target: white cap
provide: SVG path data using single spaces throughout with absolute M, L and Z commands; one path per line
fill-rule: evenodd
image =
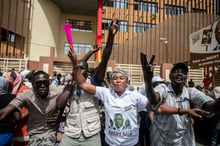
M 165 80 L 163 79 L 159 76 L 154 76 L 152 79 L 152 83 L 159 82 L 163 82 Z

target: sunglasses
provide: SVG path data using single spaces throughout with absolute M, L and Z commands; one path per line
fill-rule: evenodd
M 35 85 L 39 87 L 41 87 L 44 83 L 45 86 L 49 86 L 50 82 L 46 80 L 47 81 L 39 81 L 35 82 Z

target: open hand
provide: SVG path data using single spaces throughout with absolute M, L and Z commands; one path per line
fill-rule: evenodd
M 202 118 L 203 115 L 205 114 L 209 114 L 209 112 L 202 110 L 198 108 L 192 108 L 194 109 L 189 109 L 187 112 L 188 114 L 195 117 Z
M 97 46 L 93 45 L 90 49 L 92 52 L 93 53 L 97 52 L 99 49 Z
M 110 34 L 115 35 L 119 29 L 119 20 L 117 19 L 116 19 L 112 20 L 112 21 L 109 28 L 109 33 L 112 33 Z

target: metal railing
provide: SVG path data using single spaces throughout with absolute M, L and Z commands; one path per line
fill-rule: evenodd
M 123 69 L 127 72 L 130 77 L 131 81 L 129 82 L 135 87 L 136 87 L 143 84 L 144 83 L 142 69 L 141 65 L 129 64 L 116 64 L 116 67 L 119 67 Z M 0 70 L 1 72 L 5 72 L 9 70 L 14 69 L 19 72 L 23 70 L 27 69 L 27 67 L 28 59 L 20 59 L 4 58 L 0 58 Z M 190 69 L 188 75 L 188 80 L 192 79 L 194 81 L 195 85 L 198 85 L 203 86 L 204 70 L 203 68 L 199 69 Z M 55 63 L 53 69 L 53 70 L 58 72 L 61 73 L 67 73 L 72 72 L 72 67 L 70 63 Z M 220 85 L 220 81 L 219 79 L 220 75 L 219 70 L 220 70 L 218 66 L 216 73 L 216 80 L 215 85 L 218 86 Z M 156 66 L 154 70 L 154 75 L 160 75 L 160 66 Z M 91 67 L 95 67 L 96 65 L 95 61 L 88 61 L 89 66 Z
M 0 71 L 2 72 L 6 72 L 13 69 L 19 72 L 23 70 L 26 70 L 27 69 L 27 65 L 28 59 L 22 59 L 6 58 L 0 58 Z

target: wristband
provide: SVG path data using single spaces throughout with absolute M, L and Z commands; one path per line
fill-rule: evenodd
M 79 61 L 78 64 L 77 63 L 74 67 L 73 65 L 73 69 L 80 67 L 83 67 L 83 62 L 81 61 Z
M 180 110 L 183 108 L 178 108 L 177 113 L 180 115 L 184 115 L 180 113 Z
M 74 70 L 82 65 L 78 64 L 73 67 Z

